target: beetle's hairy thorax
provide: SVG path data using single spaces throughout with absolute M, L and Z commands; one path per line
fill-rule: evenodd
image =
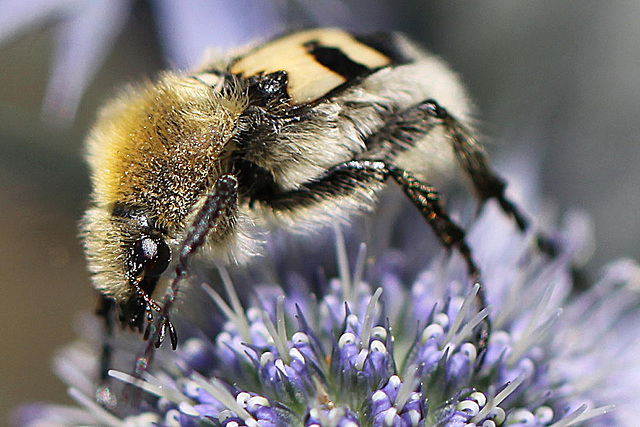
M 236 118 L 245 107 L 241 97 L 231 93 L 223 96 L 212 88 L 190 78 L 166 74 L 154 85 L 147 85 L 142 91 L 125 93 L 105 108 L 89 142 L 90 160 L 94 171 L 99 170 L 99 174 L 94 174 L 94 200 L 105 201 L 138 208 L 147 213 L 152 214 L 162 227 L 182 226 L 197 200 L 206 192 L 221 173 L 228 172 L 230 165 L 230 152 L 229 141 L 234 131 Z M 99 145 L 92 142 L 99 139 L 103 142 Z

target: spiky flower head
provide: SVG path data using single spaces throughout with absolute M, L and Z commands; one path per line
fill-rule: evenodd
M 489 307 L 478 307 L 475 296 L 480 286 L 469 281 L 463 261 L 456 255 L 441 253 L 423 266 L 406 266 L 416 258 L 390 248 L 372 259 L 362 244 L 350 263 L 340 232 L 337 239 L 338 275 L 332 279 L 318 281 L 313 258 L 303 270 L 287 270 L 287 262 L 280 263 L 282 284 L 245 279 L 251 286 L 250 297 L 241 301 L 236 290 L 240 285 L 221 269 L 224 293 L 203 284 L 205 298 L 188 299 L 180 310 L 195 313 L 182 329 L 188 335 L 177 351 L 159 350 L 152 366 L 138 377 L 113 369 L 108 389 L 94 382 L 100 345 L 83 341 L 66 348 L 57 360 L 60 376 L 70 385 L 69 392 L 79 403 L 79 408 L 37 407 L 24 412 L 22 420 L 31 425 L 151 425 L 286 426 L 524 426 L 633 425 L 640 389 L 640 373 L 633 360 L 640 347 L 637 335 L 640 319 L 640 269 L 630 261 L 613 262 L 591 289 L 574 298 L 570 265 L 580 251 L 588 226 L 580 215 L 569 216 L 563 231 L 555 236 L 565 249 L 553 259 L 539 253 L 531 236 L 519 233 L 497 207 L 489 203 L 467 236 L 479 262 Z M 489 318 L 492 328 L 486 347 L 479 342 L 478 329 Z M 115 343 L 122 348 L 139 348 L 138 342 L 122 344 L 124 337 Z M 96 392 L 108 392 L 118 400 L 96 398 Z M 220 324 L 212 313 L 222 313 L 225 320 Z M 405 271 L 419 271 L 407 281 Z M 129 361 L 136 360 L 132 349 Z

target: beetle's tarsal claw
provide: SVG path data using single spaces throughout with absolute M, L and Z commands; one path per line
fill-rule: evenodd
M 174 325 L 167 317 L 166 322 L 168 325 L 169 332 L 169 336 L 171 344 L 172 349 L 175 350 L 177 349 L 178 339 L 176 331 Z
M 156 342 L 155 345 L 156 349 L 160 347 L 164 341 L 166 333 L 167 327 L 167 322 L 166 318 L 162 319 L 159 325 L 159 329 Z
M 163 317 L 159 325 L 159 329 L 157 337 L 155 344 L 155 347 L 158 348 L 161 346 L 168 334 L 171 344 L 172 349 L 176 350 L 178 343 L 177 333 L 175 328 L 171 320 L 167 317 Z

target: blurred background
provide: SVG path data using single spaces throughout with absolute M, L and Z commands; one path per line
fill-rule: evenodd
M 74 338 L 79 312 L 94 310 L 96 300 L 84 266 L 76 225 L 87 200 L 90 185 L 82 156 L 83 138 L 100 104 L 121 85 L 155 75 L 163 67 L 185 68 L 196 64 L 205 46 L 225 48 L 259 37 L 310 25 L 341 25 L 362 32 L 391 29 L 404 31 L 449 62 L 466 84 L 477 105 L 477 118 L 495 159 L 524 146 L 540 163 L 542 197 L 561 214 L 577 207 L 593 217 L 597 247 L 587 269 L 594 275 L 605 262 L 623 256 L 640 259 L 640 144 L 640 3 L 634 0 L 616 2 L 544 0 L 490 0 L 482 2 L 396 1 L 242 1 L 4 0 L 0 2 L 0 258 L 1 296 L 0 301 L 0 425 L 18 403 L 40 400 L 69 403 L 63 384 L 51 372 L 51 359 L 56 349 Z

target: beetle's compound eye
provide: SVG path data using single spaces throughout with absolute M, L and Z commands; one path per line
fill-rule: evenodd
M 169 247 L 165 242 L 161 236 L 154 236 L 142 235 L 135 243 L 133 247 L 133 253 L 131 265 L 131 273 L 135 276 L 142 274 L 147 278 L 158 277 L 166 270 L 171 260 L 171 251 Z

